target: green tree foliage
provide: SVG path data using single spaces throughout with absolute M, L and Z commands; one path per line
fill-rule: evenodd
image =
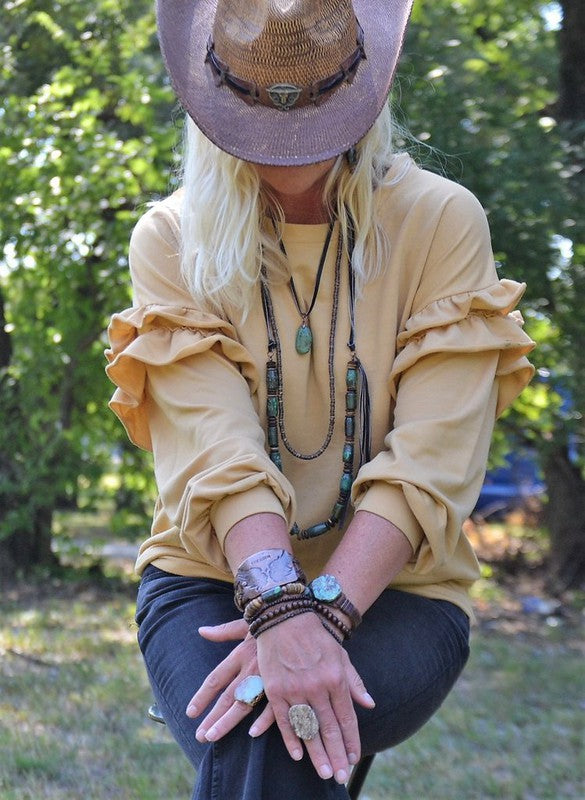
M 35 560 L 47 553 L 51 512 L 58 503 L 78 501 L 80 487 L 93 487 L 95 499 L 102 495 L 101 477 L 111 466 L 114 449 L 123 481 L 118 497 L 120 507 L 143 510 L 150 489 L 143 455 L 129 445 L 106 405 L 111 388 L 103 374 L 103 332 L 110 314 L 130 303 L 126 256 L 129 231 L 149 200 L 170 190 L 176 132 L 172 123 L 174 102 L 156 44 L 151 1 L 77 0 L 62 4 L 39 0 L 12 0 L 0 10 L 2 49 L 0 70 L 0 310 L 7 322 L 0 344 L 0 536 L 11 542 L 44 539 L 44 546 L 24 557 Z M 523 308 L 529 333 L 540 343 L 534 357 L 541 376 L 504 419 L 500 431 L 518 441 L 529 440 L 541 448 L 551 487 L 556 482 L 550 466 L 561 451 L 565 470 L 569 443 L 582 438 L 585 401 L 585 291 L 583 197 L 584 130 L 582 50 L 585 37 L 580 0 L 563 0 L 565 23 L 562 33 L 551 21 L 562 7 L 533 0 L 417 0 L 393 98 L 398 114 L 417 141 L 416 158 L 472 188 L 487 209 L 502 275 L 528 282 Z M 582 487 L 582 465 L 571 464 L 576 485 Z M 568 409 L 558 390 L 570 392 L 574 404 Z
M 532 356 L 540 374 L 498 426 L 496 445 L 529 443 L 538 449 L 549 488 L 549 526 L 552 536 L 555 585 L 559 588 L 585 581 L 583 452 L 585 393 L 585 227 L 583 211 L 585 204 L 585 87 L 585 8 L 578 0 L 566 0 L 562 6 L 530 0 L 460 0 L 448 3 L 417 0 L 399 83 L 399 102 L 411 130 L 428 150 L 429 161 L 436 166 L 439 152 L 443 171 L 475 191 L 488 212 L 495 251 L 502 275 L 527 282 L 528 287 L 523 306 L 528 331 L 540 346 Z
M 47 559 L 52 511 L 58 503 L 76 502 L 80 486 L 99 486 L 98 481 L 115 448 L 128 484 L 144 473 L 142 456 L 124 443 L 123 433 L 106 406 L 111 387 L 103 373 L 104 332 L 111 311 L 130 305 L 126 255 L 129 230 L 150 197 L 167 192 L 176 134 L 168 123 L 174 102 L 160 62 L 150 1 L 142 0 L 129 4 L 111 0 L 53 3 L 37 1 L 4 3 L 0 20 L 3 42 L 0 70 L 0 199 L 0 250 L 3 268 L 1 290 L 11 353 L 5 339 L 0 388 L 2 426 L 0 432 L 0 537 L 4 537 L 4 565 Z

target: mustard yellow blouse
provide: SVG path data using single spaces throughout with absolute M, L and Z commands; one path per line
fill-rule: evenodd
M 478 575 L 477 561 L 461 528 L 481 489 L 494 420 L 530 380 L 533 370 L 525 356 L 534 345 L 521 328 L 522 316 L 513 310 L 525 286 L 496 276 L 485 214 L 476 199 L 463 187 L 417 167 L 405 156 L 399 156 L 389 172 L 389 185 L 378 190 L 378 212 L 392 248 L 383 274 L 366 286 L 356 306 L 357 350 L 368 376 L 372 415 L 372 459 L 357 472 L 352 491 L 353 510 L 366 509 L 395 523 L 409 539 L 416 554 L 391 585 L 426 596 L 450 600 L 471 614 L 467 590 Z M 117 387 L 110 404 L 135 444 L 153 452 L 158 492 L 151 533 L 140 549 L 137 571 L 152 563 L 175 574 L 233 580 L 223 550 L 227 532 L 238 521 L 257 512 L 274 512 L 305 528 L 327 518 L 337 497 L 344 437 L 345 375 L 349 331 L 347 270 L 343 268 L 334 355 L 336 416 L 332 441 L 322 455 L 312 461 L 298 460 L 281 445 L 283 473 L 269 460 L 265 446 L 267 333 L 259 292 L 251 313 L 243 323 L 199 310 L 180 276 L 179 257 L 181 192 L 149 209 L 136 226 L 129 249 L 135 306 L 112 316 L 107 372 Z M 315 306 L 309 318 L 315 341 L 310 354 L 298 355 L 294 336 L 301 320 L 286 284 L 271 288 L 282 348 L 286 435 L 294 448 L 307 453 L 320 448 L 329 423 L 328 352 L 337 233 L 335 229 Z M 308 305 L 328 225 L 285 225 L 284 242 L 302 305 Z M 294 550 L 311 579 L 320 572 L 343 533 L 337 529 L 309 542 L 294 542 Z

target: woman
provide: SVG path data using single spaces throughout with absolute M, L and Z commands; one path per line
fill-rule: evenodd
M 496 277 L 485 217 L 473 195 L 392 151 L 391 122 L 386 101 L 410 10 L 410 0 L 310 1 L 158 0 L 161 49 L 176 92 L 188 113 L 183 189 L 153 207 L 138 224 L 129 247 L 135 306 L 112 317 L 108 374 L 118 387 L 111 404 L 136 444 L 152 451 L 159 494 L 150 538 L 142 545 L 136 568 L 143 575 L 138 598 L 139 639 L 154 693 L 169 727 L 197 771 L 195 799 L 347 798 L 346 781 L 360 755 L 391 747 L 415 732 L 440 705 L 466 663 L 471 606 L 467 594 L 478 567 L 461 527 L 481 488 L 494 419 L 525 385 L 533 372 L 525 356 L 532 346 L 511 312 L 524 287 Z

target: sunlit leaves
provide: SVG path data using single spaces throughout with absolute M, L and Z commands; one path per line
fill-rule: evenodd
M 500 275 L 528 282 L 523 308 L 528 323 L 527 329 L 540 346 L 532 356 L 537 366 L 549 374 L 553 385 L 560 381 L 572 397 L 575 410 L 585 408 L 585 282 L 578 277 L 584 225 L 585 189 L 585 127 L 579 132 L 579 123 L 573 123 L 569 132 L 555 117 L 559 82 L 559 59 L 554 5 L 528 0 L 460 0 L 449 2 L 416 1 L 395 95 L 413 135 L 430 147 L 424 160 L 431 166 L 464 183 L 478 195 L 488 213 Z M 518 404 L 519 414 L 512 415 L 517 432 L 546 427 L 549 436 L 557 423 L 562 438 L 567 420 L 555 403 L 553 391 L 540 385 L 538 391 L 529 390 Z M 541 401 L 549 403 L 548 415 L 538 408 Z M 508 417 L 506 432 L 513 422 Z
M 49 505 L 61 496 L 75 497 L 85 475 L 94 479 L 110 460 L 113 446 L 124 435 L 105 406 L 112 389 L 103 372 L 104 331 L 110 314 L 130 303 L 126 257 L 128 236 L 144 202 L 168 187 L 165 167 L 172 162 L 171 150 L 176 136 L 169 121 L 173 100 L 165 78 L 154 34 L 155 24 L 151 3 L 144 0 L 129 7 L 117 0 L 70 2 L 67 8 L 43 1 L 4 5 L 1 22 L 6 36 L 0 78 L 3 135 L 0 153 L 0 277 L 14 354 L 2 386 L 3 418 L 15 421 L 0 432 L 0 450 L 16 454 L 0 488 L 0 506 L 22 500 L 22 491 L 15 492 L 17 483 L 32 494 L 26 506 L 34 516 L 37 491 Z M 10 533 L 14 515 L 0 522 L 0 535 Z
M 13 357 L 2 384 L 0 453 L 10 453 L 9 468 L 0 477 L 0 507 L 9 494 L 1 482 L 28 493 L 26 509 L 64 497 L 73 498 L 81 484 L 85 503 L 105 490 L 99 479 L 117 446 L 119 504 L 135 511 L 146 492 L 142 455 L 126 444 L 123 432 L 106 407 L 111 388 L 103 373 L 104 329 L 110 314 L 130 303 L 126 256 L 131 227 L 150 198 L 169 191 L 177 132 L 171 121 L 175 102 L 158 51 L 152 0 L 67 0 L 15 0 L 0 7 L 0 290 L 5 300 Z M 582 169 L 585 162 L 583 125 L 557 119 L 558 68 L 557 33 L 547 6 L 536 0 L 417 0 L 393 98 L 417 144 L 416 157 L 469 187 L 478 195 L 488 213 L 501 276 L 528 281 L 523 308 L 529 333 L 540 345 L 533 357 L 541 375 L 505 419 L 506 430 L 537 440 L 555 435 L 554 425 L 570 422 L 576 431 L 585 401 L 585 260 Z M 559 400 L 561 388 L 573 397 L 571 420 Z

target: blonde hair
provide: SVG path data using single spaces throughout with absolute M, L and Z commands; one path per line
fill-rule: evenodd
M 262 188 L 254 165 L 223 152 L 201 133 L 191 119 L 187 117 L 183 169 L 184 196 L 181 215 L 181 269 L 184 280 L 197 302 L 212 310 L 221 311 L 231 308 L 246 315 L 263 266 L 270 281 L 288 280 L 290 276 L 285 258 L 280 249 L 276 232 L 264 222 L 269 212 L 275 220 L 277 232 L 284 222 L 282 211 Z M 344 245 L 347 251 L 348 212 L 355 223 L 355 240 L 353 262 L 357 291 L 381 272 L 387 256 L 389 245 L 386 235 L 376 219 L 374 191 L 387 180 L 388 169 L 394 157 L 392 142 L 392 121 L 390 111 L 387 105 L 370 130 L 356 146 L 357 162 L 352 172 L 344 155 L 338 156 L 324 186 L 324 202 L 340 221 Z

